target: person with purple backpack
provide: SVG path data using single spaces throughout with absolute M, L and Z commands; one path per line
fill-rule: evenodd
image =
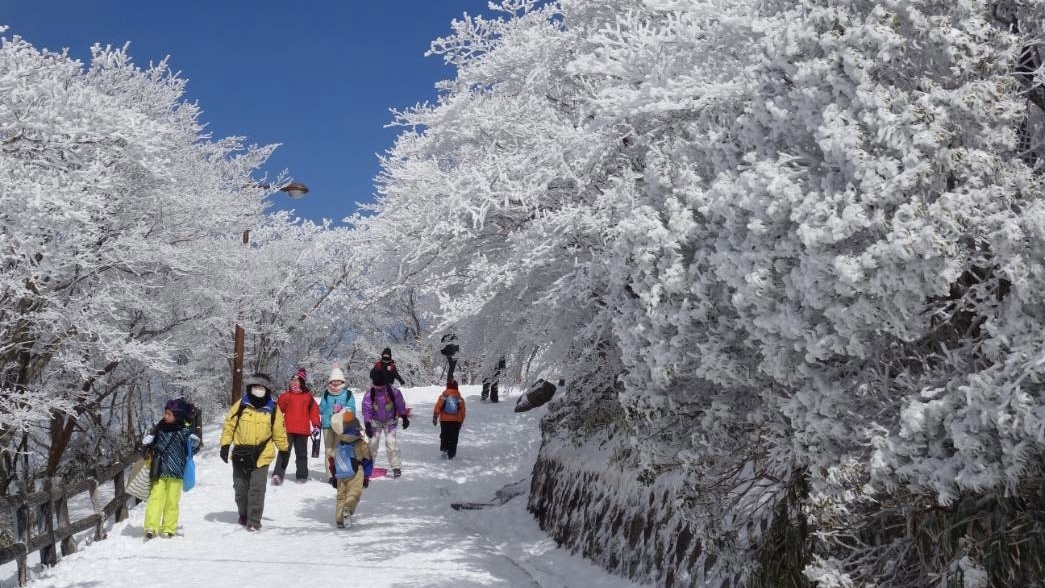
M 362 405 L 362 414 L 364 418 L 364 426 L 367 437 L 372 440 L 370 444 L 374 463 L 376 463 L 382 435 L 384 436 L 385 444 L 394 478 L 400 478 L 402 465 L 397 439 L 398 420 L 402 419 L 402 426 L 405 431 L 409 426 L 409 410 L 406 406 L 401 391 L 393 385 L 386 382 L 386 373 L 379 371 L 371 371 L 372 386 L 363 394 Z

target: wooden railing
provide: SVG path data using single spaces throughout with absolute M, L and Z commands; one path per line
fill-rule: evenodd
M 61 556 L 68 555 L 76 551 L 75 534 L 94 528 L 94 540 L 106 539 L 106 523 L 111 516 L 118 522 L 128 518 L 127 500 L 138 500 L 126 493 L 126 473 L 134 458 L 103 468 L 96 469 L 94 477 L 65 485 L 60 478 L 45 479 L 42 491 L 10 496 L 0 497 L 0 520 L 10 520 L 15 542 L 0 547 L 0 566 L 17 560 L 19 587 L 28 582 L 29 554 L 40 552 L 40 564 L 48 566 L 57 564 Z M 69 500 L 83 493 L 89 493 L 91 515 L 70 522 Z M 98 494 L 99 486 L 111 480 L 113 484 L 113 498 L 104 505 L 99 505 Z

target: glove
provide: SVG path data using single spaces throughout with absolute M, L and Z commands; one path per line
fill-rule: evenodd
M 370 482 L 370 478 L 368 477 L 364 477 L 363 484 L 363 488 L 368 488 Z
M 438 426 L 438 416 L 434 415 L 433 416 L 432 420 L 433 426 Z
M 365 423 L 365 432 L 367 437 L 372 439 L 375 435 L 375 433 L 372 425 L 370 422 L 366 422 L 368 423 Z
M 318 442 L 320 437 L 320 429 L 317 427 L 312 430 L 311 435 L 313 442 Z
M 229 453 L 230 446 L 226 444 L 221 446 L 219 454 L 223 462 L 228 463 Z
M 201 443 L 201 439 L 195 434 L 190 434 L 189 439 L 193 447 L 198 447 Z
M 402 416 L 402 422 L 403 430 L 405 430 L 409 428 L 410 423 L 408 418 L 404 416 L 403 418 Z
M 154 436 L 150 433 L 148 433 L 143 436 L 142 441 L 142 445 L 144 446 L 148 446 L 152 444 L 154 440 Z
M 337 481 L 336 477 L 332 476 L 331 476 L 328 481 L 332 487 L 336 489 L 337 487 Z

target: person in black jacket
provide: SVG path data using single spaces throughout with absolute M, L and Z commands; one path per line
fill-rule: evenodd
M 405 382 L 398 372 L 395 362 L 392 358 L 391 349 L 386 347 L 382 350 L 381 357 L 371 370 L 370 374 L 372 381 L 376 373 L 383 373 L 385 382 L 391 385 L 394 381 L 398 381 L 400 385 L 405 386 Z
M 446 381 L 454 380 L 454 372 L 457 362 L 456 355 L 460 349 L 458 344 L 455 343 L 456 337 L 453 333 L 446 333 L 441 338 L 441 342 L 446 344 L 439 352 L 447 359 L 447 366 Z
M 488 401 L 494 403 L 499 402 L 499 392 L 498 388 L 499 382 L 499 378 L 503 370 L 506 366 L 506 360 L 502 357 L 499 361 L 492 375 L 483 379 L 481 395 L 481 401 Z

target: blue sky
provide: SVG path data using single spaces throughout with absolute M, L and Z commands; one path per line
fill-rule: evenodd
M 266 169 L 270 174 L 283 168 L 312 189 L 308 197 L 293 202 L 281 194 L 272 197 L 274 207 L 294 209 L 300 216 L 318 221 L 323 218 L 339 220 L 356 210 L 356 203 L 373 200 L 373 179 L 379 169 L 376 157 L 392 145 L 397 129 L 383 128 L 390 120 L 389 108 L 403 108 L 436 98 L 434 84 L 455 74 L 438 56 L 423 57 L 432 39 L 449 34 L 451 20 L 464 14 L 488 14 L 486 0 L 183 0 L 176 2 L 141 0 L 0 0 L 0 23 L 10 27 L 5 36 L 20 35 L 38 48 L 69 49 L 73 56 L 86 61 L 92 43 L 119 45 L 130 42 L 130 55 L 142 66 L 170 55 L 170 67 L 188 79 L 187 99 L 200 102 L 203 118 L 214 137 L 245 136 L 248 143 L 282 143 Z

